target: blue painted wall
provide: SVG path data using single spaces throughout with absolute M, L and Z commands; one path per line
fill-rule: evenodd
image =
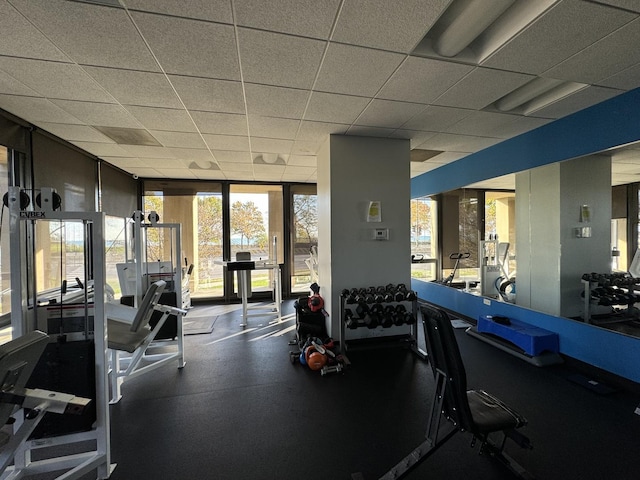
M 613 98 L 503 142 L 411 179 L 411 198 L 440 193 L 462 187 L 480 181 L 496 177 L 594 153 L 640 140 L 640 88 Z
M 444 192 L 484 180 L 598 152 L 640 140 L 640 89 L 636 89 L 563 118 L 412 179 L 411 190 L 412 198 Z M 557 333 L 560 339 L 560 351 L 564 354 L 636 382 L 640 382 L 640 340 L 586 324 L 560 317 L 556 317 L 502 302 L 491 301 L 489 307 L 483 303 L 484 298 L 439 285 L 412 279 L 412 288 L 418 292 L 419 297 L 471 318 L 484 314 L 502 314 Z
M 558 334 L 560 353 L 636 382 L 640 382 L 640 340 L 603 329 L 581 322 L 542 313 L 507 303 L 479 296 L 431 282 L 412 280 L 411 288 L 417 292 L 419 298 L 475 320 L 481 315 L 503 315 L 554 332 Z

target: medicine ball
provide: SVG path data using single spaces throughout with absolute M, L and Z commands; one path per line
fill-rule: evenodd
M 322 369 L 326 365 L 327 361 L 326 355 L 321 353 L 316 350 L 314 345 L 308 347 L 305 351 L 306 363 L 310 369 L 316 371 Z

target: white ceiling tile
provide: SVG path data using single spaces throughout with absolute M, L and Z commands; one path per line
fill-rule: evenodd
M 195 171 L 188 168 L 154 168 L 161 176 L 165 178 L 178 179 L 196 179 L 200 178 L 200 171 Z
M 2 66 L 2 62 L 5 57 L 0 57 L 0 94 L 27 96 L 38 97 L 39 95 L 33 90 L 14 78 L 8 74 L 1 70 Z
M 74 61 L 80 64 L 104 66 L 151 71 L 159 71 L 158 66 L 135 27 L 123 9 L 68 1 L 64 2 L 45 0 L 11 0 L 13 4 L 33 22 L 39 30 Z
M 293 141 L 289 140 L 272 139 L 266 138 L 262 138 L 252 137 L 251 142 L 251 148 L 252 152 L 275 153 L 288 153 L 291 149 Z
M 258 116 L 254 115 L 249 115 L 249 128 L 252 137 L 268 137 L 278 139 L 295 139 L 300 125 L 300 120 Z
M 172 108 L 181 108 L 182 106 L 178 97 L 165 76 L 161 74 L 155 73 L 95 67 L 84 67 L 85 71 L 101 85 L 120 103 L 125 105 L 152 106 Z
M 113 165 L 126 171 L 131 171 L 132 168 L 138 168 L 145 167 L 146 163 L 142 159 L 130 157 L 106 156 L 100 157 L 107 162 Z
M 141 128 L 142 126 L 122 105 L 113 104 L 82 102 L 66 100 L 53 100 L 53 103 L 83 122 L 89 125 L 131 128 Z M 75 123 L 59 119 L 59 123 Z
M 445 131 L 445 129 L 458 122 L 472 113 L 472 111 L 458 108 L 437 106 L 428 106 L 427 108 L 403 125 L 403 129 L 416 130 L 431 132 Z
M 237 25 L 308 37 L 324 39 L 328 39 L 341 0 L 326 0 L 322 1 L 312 0 L 271 0 L 267 2 L 260 0 L 233 0 Z
M 219 112 L 224 113 L 245 113 L 244 97 L 241 83 L 236 81 L 218 80 L 190 77 L 170 75 L 169 78 L 180 98 L 186 107 L 191 110 Z
M 236 163 L 243 164 L 251 164 L 252 160 L 250 152 L 246 151 L 245 152 L 239 151 L 214 150 L 213 153 L 218 162 L 222 165 L 223 163 L 226 164 Z
M 351 124 L 363 110 L 370 101 L 370 98 L 352 96 L 317 92 L 313 92 L 304 116 L 305 120 L 335 123 Z
M 506 138 L 516 135 L 511 132 L 512 124 L 519 121 L 522 117 L 516 115 L 500 113 L 477 111 L 470 114 L 455 124 L 448 127 L 442 131 L 449 133 L 467 135 Z M 537 127 L 549 120 L 531 119 Z M 511 133 L 507 135 L 502 133 L 506 127 Z
M 35 124 L 50 133 L 68 141 L 79 141 L 105 143 L 115 143 L 114 141 L 94 128 L 89 126 L 81 125 L 74 125 L 43 122 L 39 122 Z
M 394 131 L 391 135 L 392 138 L 399 138 L 410 139 L 410 145 L 412 149 L 417 147 L 424 142 L 438 133 L 436 132 L 432 132 L 413 130 L 398 129 Z
M 328 139 L 328 134 L 315 140 L 296 140 L 293 145 L 291 151 L 291 156 L 299 155 L 303 156 L 312 155 L 316 155 L 321 145 Z
M 329 47 L 314 89 L 326 92 L 365 96 L 374 96 L 405 57 L 400 54 L 346 45 L 332 43 Z
M 144 167 L 131 167 L 131 173 L 141 178 L 167 178 L 162 175 L 156 170 L 152 168 Z
M 201 19 L 224 23 L 232 23 L 232 17 L 231 2 L 228 0 L 193 0 L 176 2 L 175 0 L 127 0 L 126 5 L 131 10 L 139 10 L 148 12 L 164 14 L 172 16 Z
M 196 127 L 188 114 L 185 110 L 164 108 L 128 106 L 126 108 L 147 130 L 162 130 L 182 132 L 197 132 Z
M 309 176 L 316 169 L 316 165 L 310 166 L 303 166 L 287 165 L 284 171 L 284 175 L 294 175 L 299 177 L 302 176 Z
M 235 35 L 233 26 L 167 16 L 141 13 L 132 13 L 133 18 L 162 66 L 163 71 L 169 74 L 174 74 L 233 80 L 240 80 L 240 74 Z
M 389 128 L 370 127 L 364 126 L 351 126 L 347 132 L 348 135 L 355 136 L 369 136 L 385 138 L 390 137 L 393 133 L 395 129 Z
M 435 150 L 472 153 L 488 147 L 500 142 L 502 139 L 464 135 L 458 135 L 443 133 L 439 133 L 420 145 L 419 148 Z
M 69 58 L 61 51 L 8 2 L 4 1 L 0 3 L 0 32 L 2 32 L 2 42 L 0 42 L 0 55 L 50 60 L 57 61 L 69 61 Z
M 247 118 L 245 115 L 222 113 L 192 111 L 191 115 L 201 133 L 207 133 L 224 135 L 231 134 L 237 134 L 248 135 L 247 124 Z
M 213 161 L 214 157 L 209 149 L 178 148 L 166 148 L 175 158 L 187 161 Z
M 253 164 L 250 162 L 246 163 L 238 162 L 230 162 L 220 161 L 219 163 L 222 170 L 226 172 L 248 172 L 253 173 Z
M 71 143 L 88 152 L 98 157 L 107 156 L 128 156 L 128 152 L 118 145 L 114 143 L 98 143 L 94 142 L 72 141 Z
M 208 146 L 212 151 L 219 150 L 242 151 L 250 151 L 249 144 L 249 140 L 247 136 L 236 136 L 222 135 L 202 134 Z
M 460 64 L 431 59 L 410 56 L 394 74 L 389 81 L 382 89 L 377 97 L 381 98 L 421 103 L 430 103 L 436 99 L 454 85 L 466 75 L 472 71 L 474 67 Z
M 634 14 L 584 1 L 564 0 L 549 10 L 542 17 L 484 61 L 482 65 L 500 69 L 535 74 L 540 74 L 578 52 L 592 43 L 612 32 L 634 18 Z
M 228 178 L 229 180 L 240 181 L 254 181 L 256 180 L 253 174 L 253 170 L 249 173 L 236 172 L 232 171 L 229 174 Z
M 545 72 L 545 76 L 572 81 L 593 84 L 640 62 L 640 51 L 637 47 L 640 43 L 640 17 L 638 19 L 628 24 L 601 40 L 589 46 L 573 56 Z
M 335 41 L 387 50 L 409 53 L 422 38 L 448 5 L 451 0 L 405 0 L 401 8 L 396 8 L 393 2 L 386 0 L 351 0 L 343 4 L 333 37 Z M 367 15 L 362 14 L 366 11 Z
M 155 158 L 175 158 L 174 154 L 167 148 L 155 146 L 133 145 L 123 145 L 122 147 L 129 155 L 127 156 L 142 158 L 140 159 Z
M 456 152 L 452 151 L 450 152 L 444 152 L 436 156 L 435 156 L 423 163 L 427 163 L 441 165 L 451 163 L 469 155 L 465 152 Z
M 487 132 L 487 136 L 489 136 L 507 139 L 535 129 L 546 124 L 551 122 L 552 120 L 548 118 L 541 118 L 532 116 L 528 117 L 517 117 L 511 122 L 503 126 L 499 129 L 495 129 L 494 131 Z
M 206 148 L 206 144 L 199 133 L 176 132 L 153 130 L 149 132 L 165 147 L 173 147 L 192 148 L 199 149 Z
M 317 157 L 309 155 L 292 155 L 289 157 L 288 164 L 290 166 L 311 167 L 315 168 L 317 165 Z
M 531 114 L 539 117 L 552 118 L 560 118 L 611 98 L 623 93 L 622 91 L 613 89 L 592 86 L 583 89 L 548 106 L 534 112 Z
M 605 4 L 616 7 L 640 13 L 640 3 L 636 0 L 598 0 L 599 3 Z
M 326 45 L 323 41 L 269 32 L 240 28 L 238 32 L 241 63 L 244 81 L 248 82 L 296 88 L 308 89 L 312 87 Z
M 16 58 L 0 57 L 0 68 L 10 75 L 35 91 L 40 95 L 51 98 L 113 103 L 114 99 L 92 78 L 83 71 L 81 67 L 74 64 Z
M 36 122 L 45 122 L 75 124 L 82 124 L 81 120 L 77 117 L 60 108 L 56 103 L 43 98 L 27 97 L 0 94 L 0 108 L 1 108 L 27 121 Z
M 425 105 L 378 99 L 374 99 L 360 116 L 354 123 L 363 126 L 372 126 L 392 128 L 398 128 L 417 115 L 425 109 Z
M 253 164 L 254 173 L 258 176 L 262 177 L 263 176 L 278 176 L 278 179 L 283 174 L 286 167 L 285 165 L 277 165 L 257 164 Z
M 638 63 L 596 83 L 602 86 L 614 88 L 622 90 L 631 90 L 640 87 L 640 63 Z
M 180 168 L 188 168 L 189 162 L 181 159 L 171 158 L 145 158 L 144 161 L 148 167 L 156 169 L 167 169 L 171 168 L 175 169 Z
M 296 139 L 297 142 L 310 142 L 318 146 L 320 142 L 322 142 L 326 140 L 330 134 L 345 134 L 348 128 L 348 125 L 336 124 L 320 122 L 303 121 Z M 315 149 L 312 153 L 316 154 Z
M 435 100 L 434 104 L 439 105 L 466 108 L 481 109 L 491 104 L 500 98 L 532 80 L 534 76 L 523 74 L 496 70 L 478 67 L 472 71 Z
M 297 119 L 302 118 L 307 100 L 309 96 L 309 91 L 288 88 L 251 84 L 247 84 L 245 87 L 247 102 L 247 113 L 252 114 L 266 116 Z

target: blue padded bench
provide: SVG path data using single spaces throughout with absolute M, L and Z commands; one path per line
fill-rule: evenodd
M 480 333 L 487 333 L 495 335 L 508 341 L 521 348 L 527 355 L 534 356 L 540 355 L 543 351 L 547 351 L 555 353 L 559 352 L 559 347 L 558 334 L 517 320 L 510 319 L 510 325 L 505 325 L 492 320 L 492 317 L 488 315 L 483 315 L 478 317 L 477 330 Z

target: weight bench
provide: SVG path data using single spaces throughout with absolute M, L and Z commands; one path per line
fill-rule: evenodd
M 402 478 L 408 472 L 424 460 L 458 432 L 469 432 L 473 435 L 472 446 L 479 440 L 481 454 L 487 454 L 497 459 L 511 470 L 520 479 L 530 479 L 534 478 L 504 452 L 504 448 L 507 438 L 512 438 L 521 448 L 532 448 L 528 438 L 516 430 L 527 424 L 526 419 L 495 397 L 482 390 L 467 390 L 466 373 L 454 334 L 450 319 L 444 310 L 430 305 L 421 305 L 420 310 L 422 314 L 429 360 L 435 379 L 435 392 L 425 441 L 416 448 L 381 478 L 387 480 Z M 442 417 L 452 425 L 443 436 L 439 438 Z M 502 440 L 495 444 L 490 438 L 490 434 L 502 432 Z
M 109 379 L 110 383 L 110 404 L 117 403 L 122 396 L 121 387 L 124 381 L 135 377 L 160 367 L 173 360 L 177 360 L 179 370 L 185 366 L 183 342 L 182 316 L 188 312 L 180 308 L 158 304 L 161 295 L 166 285 L 165 281 L 160 280 L 152 283 L 143 298 L 138 308 L 125 305 L 110 303 L 105 304 L 107 323 L 108 346 L 110 359 Z M 170 315 L 176 315 L 178 332 L 175 341 L 154 342 L 158 333 Z M 152 329 L 148 324 L 154 311 L 160 311 L 162 315 Z M 159 353 L 150 351 L 156 348 L 166 350 Z M 167 353 L 166 348 L 174 348 Z

